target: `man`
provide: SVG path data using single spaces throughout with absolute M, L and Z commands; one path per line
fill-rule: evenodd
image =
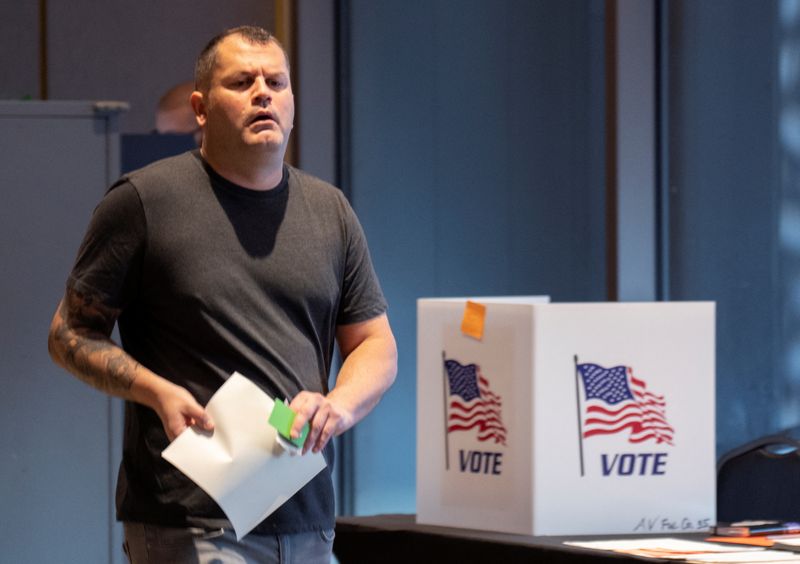
M 126 550 L 131 562 L 322 562 L 330 560 L 334 520 L 333 495 L 329 468 L 319 475 L 238 543 L 223 513 L 207 495 L 159 455 L 170 441 L 192 424 L 211 431 L 214 425 L 203 406 L 234 370 L 250 378 L 274 398 L 292 397 L 290 407 L 298 413 L 291 431 L 294 438 L 307 421 L 311 428 L 302 451 L 322 452 L 332 465 L 332 438 L 353 426 L 375 406 L 396 375 L 396 345 L 385 314 L 386 306 L 370 260 L 363 233 L 349 205 L 337 189 L 282 163 L 295 113 L 287 59 L 279 43 L 261 28 L 244 27 L 226 31 L 212 40 L 199 57 L 191 102 L 203 133 L 201 150 L 161 161 L 122 178 L 109 191 L 95 211 L 50 329 L 49 349 L 55 361 L 90 385 L 127 401 L 123 455 L 117 491 L 117 514 L 125 524 Z M 343 360 L 334 389 L 326 387 L 336 337 Z M 118 320 L 124 351 L 108 338 Z

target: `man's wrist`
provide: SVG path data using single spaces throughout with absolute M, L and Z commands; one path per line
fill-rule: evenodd
M 161 411 L 163 399 L 168 392 L 170 388 L 176 385 L 145 368 L 140 365 L 130 391 L 131 395 L 131 400 L 150 408 L 157 412 Z

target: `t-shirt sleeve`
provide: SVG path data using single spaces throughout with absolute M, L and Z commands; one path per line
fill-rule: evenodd
M 339 310 L 338 324 L 349 324 L 369 320 L 386 312 L 387 306 L 378 278 L 373 266 L 364 232 L 353 210 L 345 199 L 344 204 L 347 239 L 347 249 L 342 297 Z
M 140 199 L 135 189 L 129 182 L 122 181 L 113 186 L 94 210 L 89 226 L 79 249 L 75 263 L 67 282 L 67 287 L 83 294 L 97 296 L 106 306 L 122 309 L 129 303 L 135 294 L 141 266 L 142 255 L 146 241 L 146 222 Z

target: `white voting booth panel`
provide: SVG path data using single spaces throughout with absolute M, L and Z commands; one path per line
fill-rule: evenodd
M 466 299 L 420 299 L 418 308 L 417 519 L 420 523 L 534 535 L 561 535 L 688 532 L 706 529 L 715 522 L 715 308 L 712 302 L 546 304 L 539 298 L 470 299 L 486 306 L 484 332 L 480 340 L 461 333 Z

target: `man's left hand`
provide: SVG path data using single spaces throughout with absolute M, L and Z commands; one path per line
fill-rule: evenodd
M 303 391 L 296 395 L 289 406 L 297 414 L 293 423 L 291 431 L 291 438 L 298 438 L 303 427 L 307 421 L 310 427 L 307 437 L 303 446 L 303 455 L 310 450 L 315 453 L 320 452 L 327 444 L 331 438 L 342 433 L 351 427 L 354 423 L 352 414 L 333 399 L 318 393 Z

